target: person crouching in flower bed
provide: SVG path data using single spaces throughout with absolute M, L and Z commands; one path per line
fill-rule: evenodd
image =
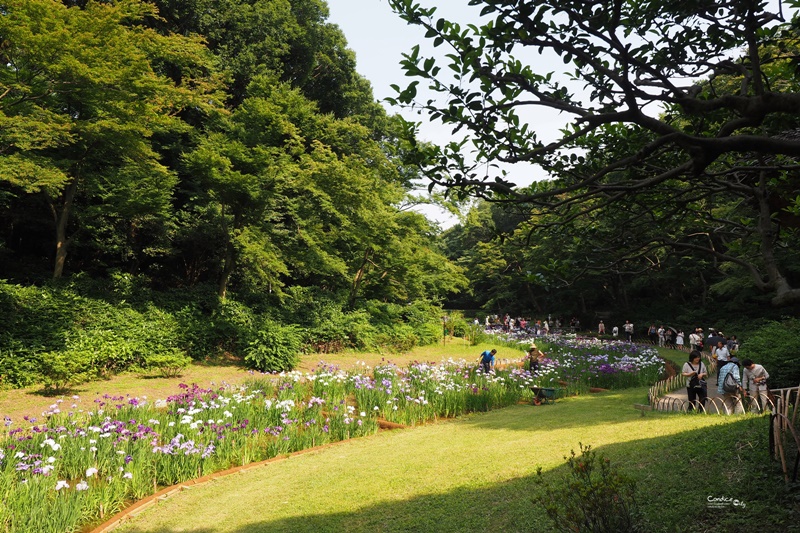
M 684 365 L 681 374 L 687 378 L 687 394 L 690 405 L 690 409 L 696 409 L 701 405 L 705 408 L 707 396 L 707 385 L 706 378 L 708 374 L 708 370 L 703 362 L 699 351 L 695 350 L 689 354 L 689 360 Z
M 544 357 L 544 353 L 539 350 L 535 344 L 532 344 L 527 354 L 527 368 L 532 375 L 535 375 L 539 370 L 540 360 Z
M 479 360 L 484 373 L 488 374 L 492 369 L 495 364 L 495 355 L 498 351 L 495 349 L 490 350 L 492 351 L 487 350 L 482 353 Z

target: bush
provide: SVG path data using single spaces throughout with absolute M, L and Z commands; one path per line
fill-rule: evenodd
M 588 446 L 580 445 L 580 457 L 573 451 L 567 460 L 569 475 L 565 485 L 540 497 L 537 502 L 544 507 L 548 515 L 552 519 L 557 530 L 571 533 L 575 532 L 588 533 L 612 533 L 637 531 L 637 521 L 634 517 L 635 511 L 635 482 L 614 469 L 607 458 L 599 456 Z M 542 472 L 540 467 L 537 474 L 542 482 Z
M 90 372 L 92 353 L 79 350 L 70 350 L 59 352 L 47 352 L 40 354 L 41 372 L 44 378 L 45 389 L 56 392 L 65 390 L 71 385 L 75 385 L 87 381 L 92 377 Z
M 440 306 L 428 301 L 416 301 L 406 306 L 403 314 L 407 322 L 413 329 L 416 335 L 418 345 L 425 345 L 436 344 L 442 339 L 443 333 L 442 318 L 446 314 Z
M 11 347 L 6 350 L 0 350 L 0 386 L 24 387 L 32 384 L 39 380 L 41 375 L 40 360 L 39 356 L 34 350 L 18 346 L 14 346 L 10 343 L 0 341 L 0 344 Z
M 384 348 L 394 353 L 408 352 L 418 344 L 418 338 L 413 328 L 408 325 L 401 324 L 393 327 L 387 327 L 381 328 L 381 332 L 375 337 L 379 348 Z
M 245 362 L 252 368 L 264 372 L 286 371 L 291 370 L 297 365 L 303 340 L 302 331 L 296 325 L 284 325 L 272 320 L 265 320 L 255 335 L 254 339 L 250 342 L 245 354 Z
M 769 383 L 771 388 L 797 387 L 800 382 L 800 328 L 800 319 L 793 318 L 778 322 L 770 322 L 760 328 L 745 339 L 740 348 L 738 356 L 740 360 L 748 358 L 765 367 L 770 374 Z
M 170 378 L 175 377 L 179 377 L 183 371 L 191 364 L 192 359 L 178 349 L 170 350 L 172 351 L 151 354 L 147 354 L 144 358 L 142 369 L 148 371 L 156 371 L 164 377 Z

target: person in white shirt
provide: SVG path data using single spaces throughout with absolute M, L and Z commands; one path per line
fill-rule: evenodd
M 698 409 L 701 405 L 705 407 L 707 395 L 707 387 L 706 378 L 708 375 L 708 371 L 705 365 L 701 360 L 701 353 L 695 350 L 690 353 L 688 362 L 683 365 L 682 375 L 686 377 L 687 394 L 690 405 L 690 409 Z
M 751 400 L 751 411 L 756 412 L 760 412 L 764 409 L 770 407 L 771 404 L 768 397 L 768 390 L 767 381 L 769 375 L 765 368 L 761 365 L 755 364 L 751 359 L 743 359 L 742 364 L 744 369 L 743 376 L 743 387 L 747 394 Z
M 716 362 L 717 366 L 718 374 L 718 381 L 722 373 L 721 371 L 724 366 L 728 364 L 731 358 L 730 353 L 722 341 L 717 343 L 716 347 L 712 347 L 712 352 L 711 356 L 712 360 Z

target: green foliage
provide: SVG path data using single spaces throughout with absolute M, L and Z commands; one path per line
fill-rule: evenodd
M 375 346 L 377 330 L 370 322 L 370 318 L 366 311 L 362 310 L 344 311 L 341 304 L 336 304 L 332 302 L 327 302 L 314 308 L 313 316 L 309 316 L 311 323 L 305 331 L 305 339 L 306 351 L 321 353 L 331 353 L 341 351 L 345 349 L 365 349 Z
M 39 354 L 41 369 L 45 389 L 56 392 L 65 390 L 71 385 L 78 384 L 89 379 L 91 370 L 92 353 L 80 350 L 68 350 L 60 352 L 46 352 Z
M 8 386 L 27 386 L 35 383 L 40 374 L 40 366 L 38 354 L 35 350 L 18 346 L 12 346 L 0 351 L 0 388 Z
M 145 355 L 142 362 L 142 369 L 149 372 L 155 371 L 164 377 L 171 378 L 180 376 L 182 372 L 191 364 L 192 359 L 179 349 L 173 349 L 171 352 L 151 353 Z
M 539 496 L 536 502 L 544 507 L 556 530 L 571 533 L 604 533 L 631 532 L 637 530 L 635 491 L 635 480 L 620 473 L 616 468 L 611 466 L 610 460 L 592 450 L 590 446 L 580 445 L 580 456 L 572 450 L 570 456 L 566 457 L 569 473 L 565 483 L 554 490 Z M 538 468 L 538 480 L 542 482 L 542 469 Z
M 147 302 L 135 307 L 121 299 L 107 283 L 105 293 L 95 283 L 36 288 L 0 283 L 0 309 L 10 319 L 0 324 L 0 341 L 4 350 L 0 360 L 0 372 L 4 383 L 16 386 L 24 386 L 43 379 L 49 388 L 57 388 L 88 379 L 104 378 L 131 368 L 151 368 L 155 364 L 170 367 L 186 366 L 181 354 L 191 350 L 206 356 L 210 346 L 235 345 L 248 329 L 250 322 L 247 310 L 231 304 L 224 305 L 211 319 L 184 306 L 173 313 Z M 87 296 L 92 292 L 103 294 L 107 299 Z M 208 327 L 217 318 L 218 329 Z
M 263 372 L 274 372 L 287 371 L 293 369 L 298 361 L 303 339 L 301 331 L 296 325 L 284 325 L 271 320 L 265 320 L 260 326 L 246 349 L 244 360 L 250 367 Z
M 764 366 L 770 374 L 769 385 L 772 388 L 797 387 L 800 382 L 800 328 L 800 319 L 793 318 L 780 321 L 772 321 L 761 327 L 744 339 L 738 355 L 739 359 L 750 358 L 755 362 Z
M 418 343 L 422 345 L 434 344 L 442 338 L 443 330 L 442 321 L 445 314 L 440 305 L 426 300 L 419 300 L 411 303 L 403 309 L 403 314 L 408 324 L 412 327 L 414 332 L 418 338 Z
M 400 353 L 409 351 L 420 343 L 419 338 L 414 329 L 410 325 L 404 324 L 380 328 L 380 332 L 376 337 L 376 343 L 378 347 L 387 349 L 392 352 Z

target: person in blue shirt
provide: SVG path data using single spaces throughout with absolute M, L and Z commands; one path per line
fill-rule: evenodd
M 495 363 L 495 355 L 497 352 L 495 348 L 491 350 L 487 350 L 482 353 L 480 357 L 480 363 L 484 372 L 485 373 L 489 373 L 494 365 Z
M 739 362 L 737 358 L 731 358 L 728 363 L 719 368 L 718 387 L 718 392 L 721 396 L 727 413 L 735 413 L 739 414 L 744 412 L 741 400 L 739 394 L 742 390 L 741 386 L 742 382 L 739 370 Z M 724 390 L 724 384 L 728 374 L 732 375 L 738 385 L 738 389 L 734 392 L 729 392 Z

